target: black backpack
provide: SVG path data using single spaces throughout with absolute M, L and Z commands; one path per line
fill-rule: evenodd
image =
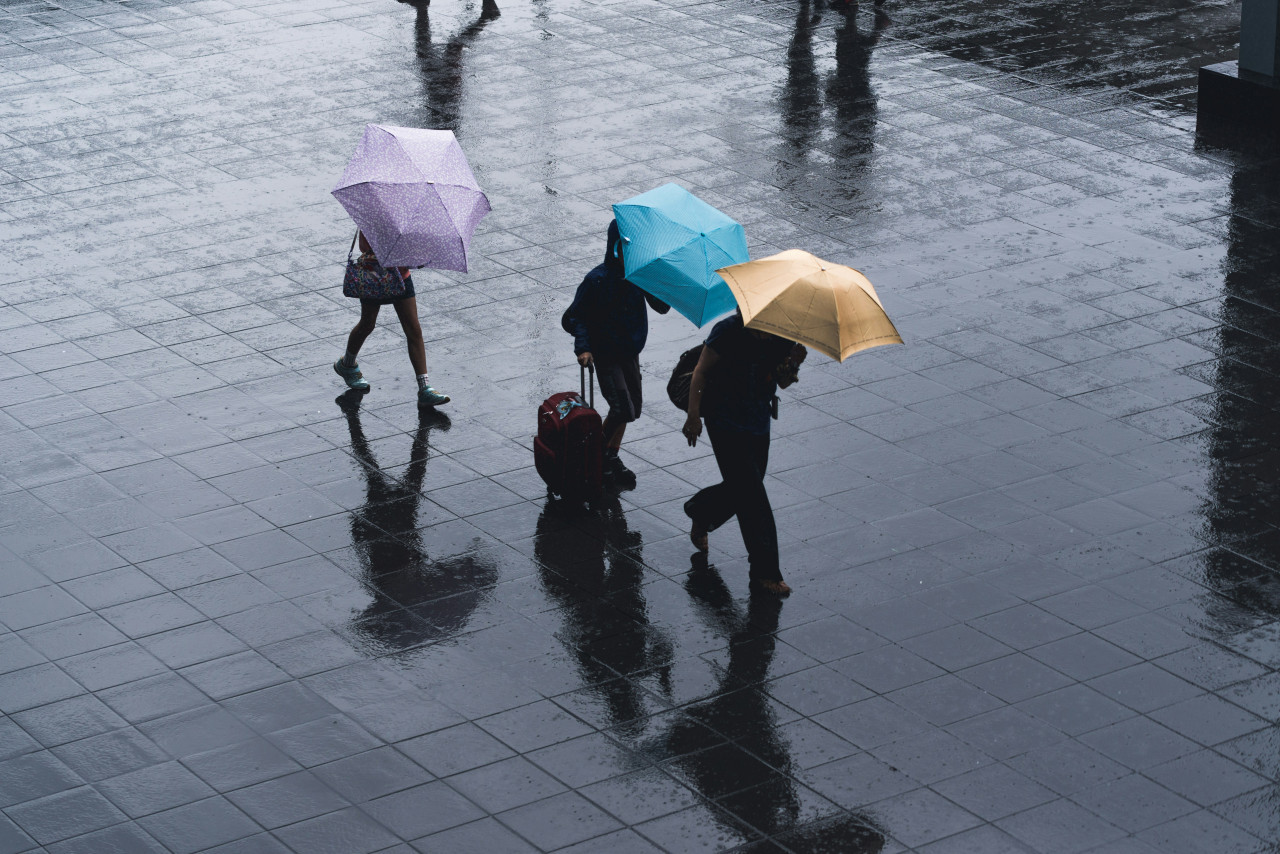
M 679 409 L 687 412 L 688 408 L 692 374 L 701 356 L 704 345 L 700 344 L 682 353 L 677 362 L 667 385 L 667 394 L 674 405 Z

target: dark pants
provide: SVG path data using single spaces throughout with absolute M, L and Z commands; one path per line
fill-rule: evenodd
M 768 435 L 755 435 L 739 431 L 715 428 L 708 424 L 707 431 L 723 481 L 700 491 L 685 504 L 686 514 L 712 531 L 736 515 L 748 553 L 751 578 L 761 580 L 781 580 L 775 519 L 763 481 L 767 468 L 770 440 Z

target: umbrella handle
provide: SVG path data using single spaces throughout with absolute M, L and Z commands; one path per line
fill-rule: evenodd
M 581 397 L 588 402 L 588 406 L 594 409 L 594 365 L 580 365 L 580 373 Z M 588 388 L 587 377 L 588 371 L 591 377 L 590 390 L 590 398 L 588 399 L 587 392 Z

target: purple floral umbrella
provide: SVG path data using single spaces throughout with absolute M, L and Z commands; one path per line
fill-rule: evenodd
M 466 272 L 470 239 L 479 222 L 491 210 L 487 197 L 480 188 L 452 131 L 396 127 L 369 124 L 333 193 L 369 241 L 382 266 L 429 267 Z

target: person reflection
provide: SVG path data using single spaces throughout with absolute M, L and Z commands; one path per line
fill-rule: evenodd
M 823 198 L 838 209 L 845 210 L 849 200 L 860 192 L 860 187 L 851 182 L 868 169 L 873 149 L 878 109 L 869 69 L 874 49 L 890 20 L 876 4 L 870 29 L 858 27 L 859 4 L 836 0 L 827 6 L 840 16 L 835 32 L 835 67 L 822 76 L 815 62 L 814 38 L 821 21 L 823 0 L 800 0 L 787 56 L 787 75 L 779 97 L 783 139 L 779 159 L 780 184 L 806 205 Z M 824 115 L 830 113 L 830 142 L 824 141 Z M 822 149 L 823 155 L 810 159 L 815 149 Z
M 725 808 L 713 815 L 730 833 L 743 834 L 745 824 L 794 850 L 840 851 L 844 854 L 874 854 L 883 848 L 886 836 L 870 819 L 842 814 L 800 825 L 802 803 L 795 784 L 793 763 L 771 700 L 764 687 L 774 656 L 783 599 L 753 593 L 745 611 L 736 603 L 714 566 L 708 565 L 705 555 L 696 554 L 685 585 L 705 623 L 728 641 L 728 663 L 718 677 L 718 684 L 707 698 L 688 705 L 682 716 L 657 738 L 657 760 L 667 758 L 703 797 Z M 759 845 L 776 850 L 767 840 Z M 727 745 L 721 735 L 733 739 Z
M 457 131 L 460 123 L 463 79 L 463 52 L 476 38 L 489 22 L 501 15 L 495 0 L 483 0 L 478 19 L 451 37 L 442 45 L 433 44 L 429 14 L 429 0 L 400 0 L 416 8 L 415 39 L 419 71 L 423 82 L 425 98 L 423 126 Z
M 792 38 L 788 46 L 787 61 L 787 75 L 782 94 L 783 135 L 795 159 L 802 160 L 813 147 L 821 124 L 822 107 L 819 76 L 816 69 L 813 47 L 813 34 L 821 19 L 821 0 L 814 0 L 812 11 L 810 0 L 800 0 Z
M 1208 538 L 1214 546 L 1200 557 L 1206 585 L 1228 598 L 1210 597 L 1210 623 L 1223 635 L 1276 619 L 1280 611 L 1280 422 L 1275 414 L 1280 405 L 1280 387 L 1274 380 L 1280 369 L 1280 326 L 1275 297 L 1280 275 L 1280 140 L 1273 135 L 1251 139 L 1214 139 L 1240 149 L 1232 181 L 1224 291 L 1218 335 L 1219 354 L 1212 381 L 1216 388 L 1207 445 L 1212 474 L 1205 514 Z
M 642 536 L 629 529 L 617 493 L 605 492 L 596 511 L 584 514 L 552 499 L 547 502 L 536 523 L 534 549 L 542 586 L 563 613 L 563 628 L 556 634 L 576 660 L 584 685 L 602 701 L 609 724 L 625 734 L 647 713 L 643 701 L 644 691 L 632 679 L 623 677 L 643 672 L 656 674 L 660 689 L 670 693 L 669 669 L 674 649 L 664 632 L 650 623 L 643 589 Z
M 408 466 L 395 478 L 379 466 L 364 432 L 360 412 L 361 393 L 350 391 L 336 399 L 347 420 L 353 453 L 360 465 L 366 488 L 366 502 L 349 516 L 352 541 L 366 584 L 374 594 L 373 602 L 352 621 L 354 631 L 383 648 L 402 650 L 461 632 L 498 579 L 497 567 L 481 548 L 472 548 L 460 554 L 436 560 L 429 558 L 418 521 L 429 452 L 428 437 L 431 430 L 447 431 L 451 425 L 447 415 L 433 410 L 419 410 Z
M 826 101 L 833 111 L 837 152 L 846 173 L 865 169 L 874 147 L 874 132 L 878 116 L 877 100 L 871 81 L 870 67 L 873 50 L 891 19 L 876 5 L 871 29 L 864 32 L 858 25 L 858 3 L 839 3 L 842 19 L 835 32 L 835 71 L 827 77 Z

